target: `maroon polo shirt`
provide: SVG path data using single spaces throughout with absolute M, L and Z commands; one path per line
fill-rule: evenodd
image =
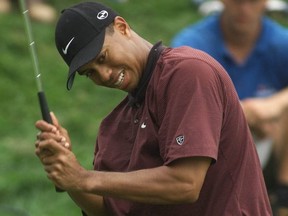
M 192 204 L 170 205 L 155 205 L 139 203 L 108 197 L 104 197 L 105 204 L 112 214 L 119 216 L 125 215 L 138 216 L 238 216 L 246 215 L 253 216 L 265 216 L 272 215 L 263 178 L 262 172 L 252 139 L 236 93 L 233 84 L 224 69 L 210 56 L 200 51 L 186 47 L 172 49 L 166 48 L 162 53 L 157 63 L 147 88 L 145 99 L 141 106 L 136 108 L 130 106 L 128 97 L 123 100 L 103 121 L 100 127 L 96 147 L 94 163 L 95 170 L 125 172 L 156 167 L 169 164 L 173 161 L 182 158 L 199 156 L 212 158 L 213 162 L 208 170 L 198 201 Z

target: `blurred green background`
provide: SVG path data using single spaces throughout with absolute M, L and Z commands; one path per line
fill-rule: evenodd
M 28 41 L 25 30 L 24 20 L 20 9 L 16 7 L 11 14 L 0 14 L 0 94 L 0 215 L 5 216 L 17 215 L 22 216 L 72 216 L 80 215 L 80 211 L 65 193 L 56 193 L 53 186 L 47 178 L 40 163 L 34 153 L 34 144 L 37 132 L 34 126 L 35 121 L 41 117 L 37 96 L 37 91 L 32 62 L 29 51 Z M 39 61 L 40 70 L 44 88 L 50 108 L 58 117 L 62 125 L 68 129 L 72 140 L 73 150 L 82 165 L 88 169 L 92 169 L 92 163 L 95 139 L 100 121 L 125 96 L 125 92 L 115 91 L 94 85 L 87 79 L 78 77 L 71 92 L 67 92 L 66 85 L 67 67 L 57 52 L 54 43 L 54 33 L 55 23 L 48 24 L 32 21 L 32 29 Z M 187 25 L 201 18 L 195 6 L 192 5 L 190 0 L 130 0 L 126 3 L 120 4 L 112 0 L 101 0 L 117 10 L 130 24 L 135 31 L 152 43 L 162 40 L 164 44 L 169 45 L 172 38 L 178 31 Z M 58 14 L 64 8 L 72 4 L 80 2 L 75 0 L 46 1 L 55 7 Z M 281 22 L 286 24 L 286 20 L 281 18 Z

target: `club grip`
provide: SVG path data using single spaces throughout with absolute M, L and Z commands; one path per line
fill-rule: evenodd
M 46 94 L 42 91 L 40 92 L 38 92 L 38 97 L 40 105 L 40 107 L 42 115 L 43 120 L 44 120 L 49 123 L 52 124 L 52 120 L 50 115 L 50 111 L 48 105 L 45 95 Z
M 45 95 L 46 94 L 42 91 L 41 91 L 39 92 L 38 93 L 38 97 L 41 111 L 42 115 L 42 119 L 51 124 L 52 124 L 52 119 L 50 113 L 50 112 L 47 101 Z M 56 192 L 64 192 L 64 190 L 60 188 L 56 187 L 55 188 Z

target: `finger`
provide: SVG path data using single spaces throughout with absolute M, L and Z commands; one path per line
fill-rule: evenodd
M 60 141 L 59 142 L 62 146 L 68 149 L 69 149 L 70 145 L 69 141 L 68 143 L 65 137 L 63 136 L 62 136 Z
M 51 152 L 52 154 L 56 154 L 63 151 L 63 150 L 67 148 L 65 148 L 61 145 L 59 145 L 59 144 L 56 140 L 52 139 L 48 139 L 40 141 L 39 140 L 38 148 L 40 151 L 40 153 L 45 152 L 47 150 Z
M 47 172 L 46 170 L 47 176 L 47 177 L 55 186 L 59 188 L 63 188 L 59 183 L 59 172 L 58 172 L 54 170 L 48 170 Z
M 35 153 L 39 158 L 43 156 L 45 154 L 47 154 L 48 150 L 40 146 L 42 141 L 38 140 L 36 140 L 35 145 Z M 51 156 L 51 151 L 50 154 Z
M 67 149 L 71 150 L 70 148 L 70 144 L 67 140 L 65 136 L 60 135 L 56 135 L 52 133 L 40 132 L 37 135 L 37 140 L 35 142 L 35 147 L 38 148 L 39 146 L 39 142 L 45 140 L 49 139 L 53 139 L 61 145 Z M 41 151 L 42 150 L 39 150 L 39 154 Z M 35 152 L 36 154 L 37 156 L 37 152 Z
M 60 125 L 58 120 L 55 114 L 53 113 L 55 112 L 50 112 L 50 115 L 52 119 L 52 121 L 54 125 L 57 129 L 57 135 L 61 135 L 60 141 L 58 138 L 59 143 L 66 148 L 70 150 L 71 150 L 70 137 L 69 139 L 68 131 Z
M 55 114 L 53 113 L 55 112 L 50 112 L 50 113 L 52 120 L 53 124 L 58 128 L 59 132 L 59 133 L 63 135 L 62 138 L 61 143 L 65 148 L 69 148 L 70 146 L 69 140 L 67 140 L 65 136 L 69 137 L 68 136 L 68 133 L 66 129 L 62 127 L 61 126 L 59 123 L 59 122 Z
M 59 155 L 51 154 L 53 155 L 49 155 L 45 154 L 47 155 L 43 155 L 40 159 L 43 165 L 46 166 L 52 167 L 57 165 L 58 164 L 59 166 L 59 161 L 62 161 L 59 159 Z
M 70 145 L 68 142 L 65 142 L 64 145 L 65 148 L 69 149 Z
M 50 151 L 46 149 L 44 149 L 40 150 L 38 147 L 36 150 L 35 148 L 35 153 L 36 155 L 40 160 L 43 165 L 45 165 L 45 163 L 44 159 L 48 157 L 52 157 L 54 154 Z
M 35 142 L 35 148 L 38 148 L 39 144 L 39 140 L 38 138 Z
M 46 164 L 45 166 L 44 164 L 44 169 L 47 174 L 52 172 L 53 170 L 52 165 L 48 164 Z
M 52 164 L 54 165 L 46 165 L 45 164 L 44 169 L 47 174 L 47 177 L 51 180 L 53 181 L 57 175 L 58 177 L 59 175 L 59 174 L 61 171 L 61 169 L 59 165 L 58 165 Z
M 56 134 L 52 132 L 41 132 L 37 134 L 37 140 L 53 139 L 58 142 L 63 143 L 65 143 L 67 141 L 65 136 L 61 135 L 57 133 Z
M 51 132 L 56 133 L 57 133 L 58 130 L 57 129 L 54 125 L 50 124 L 43 120 L 39 120 L 35 123 L 35 127 L 40 130 L 43 131 Z
M 66 135 L 68 134 L 66 129 L 64 128 L 60 125 L 58 120 L 53 112 L 50 113 L 52 120 L 53 124 L 54 124 L 61 134 Z
M 38 158 L 40 159 L 41 154 L 41 150 L 39 148 L 39 141 L 36 141 L 35 144 L 36 149 L 35 147 L 35 153 Z
M 38 132 L 36 136 L 36 140 L 39 140 L 40 138 L 41 132 Z

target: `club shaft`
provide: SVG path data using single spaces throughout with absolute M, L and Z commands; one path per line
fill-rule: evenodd
M 38 98 L 42 115 L 43 120 L 47 122 L 52 124 L 52 121 L 48 105 L 42 85 L 41 78 L 41 74 L 39 68 L 38 59 L 36 54 L 35 43 L 32 35 L 31 24 L 29 16 L 29 11 L 26 6 L 25 0 L 19 0 L 24 18 L 25 22 L 26 32 L 28 37 L 30 50 L 33 62 L 35 76 L 38 92 Z M 56 191 L 58 192 L 62 192 L 65 191 L 57 187 L 55 187 Z
M 27 33 L 30 50 L 33 61 L 34 70 L 37 87 L 38 91 L 40 92 L 44 91 L 43 90 L 41 79 L 41 73 L 40 73 L 38 60 L 35 47 L 35 42 L 33 38 L 31 27 L 31 24 L 29 16 L 29 11 L 26 6 L 25 0 L 20 0 L 21 7 L 25 22 L 25 28 Z

